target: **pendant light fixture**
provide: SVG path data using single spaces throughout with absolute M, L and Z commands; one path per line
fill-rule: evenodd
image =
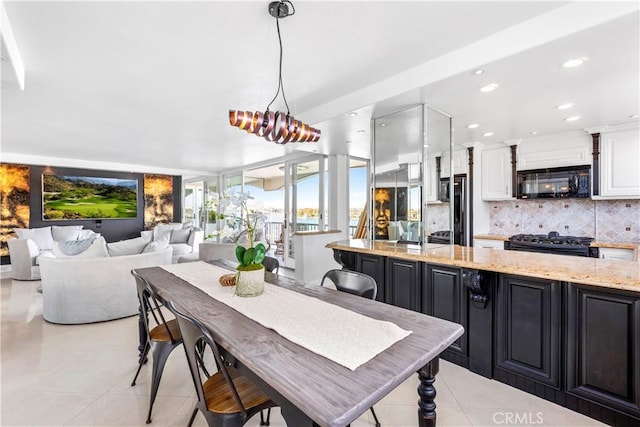
M 280 0 L 271 2 L 268 7 L 269 14 L 275 18 L 280 50 L 279 57 L 279 72 L 278 87 L 275 95 L 264 112 L 258 111 L 254 113 L 249 111 L 229 110 L 229 120 L 231 125 L 248 132 L 264 138 L 268 141 L 284 144 L 291 142 L 317 142 L 321 136 L 321 131 L 295 119 L 290 113 L 288 103 L 284 91 L 282 75 L 283 51 L 279 23 L 279 19 L 294 15 L 295 9 L 291 1 Z M 287 110 L 286 114 L 281 111 L 274 112 L 269 109 L 281 92 Z

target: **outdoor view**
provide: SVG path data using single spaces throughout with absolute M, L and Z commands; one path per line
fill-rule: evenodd
M 67 176 L 43 175 L 43 219 L 48 220 L 95 219 L 104 219 L 133 218 L 137 217 L 137 180 L 78 176 Z
M 269 243 L 280 239 L 285 215 L 285 199 L 284 172 L 282 166 L 272 166 L 275 171 L 255 170 L 245 172 L 243 187 L 241 175 L 228 176 L 223 183 L 227 194 L 232 195 L 244 189 L 253 199 L 247 202 L 249 208 L 263 213 L 266 217 L 265 233 Z M 316 173 L 305 173 L 305 165 L 298 165 L 299 171 L 297 186 L 297 207 L 296 216 L 297 230 L 314 230 L 318 228 L 320 214 L 318 193 L 320 175 Z M 204 187 L 202 182 L 188 183 L 185 187 L 185 220 L 195 219 L 205 230 L 205 236 L 212 236 L 219 228 L 215 222 L 219 215 L 215 206 L 210 205 L 206 216 L 202 208 L 205 204 L 203 193 Z M 349 194 L 350 236 L 355 230 L 367 200 L 367 171 L 365 166 L 359 164 L 350 168 L 349 183 Z M 219 194 L 216 185 L 210 182 L 206 184 L 209 195 Z M 325 172 L 323 179 L 327 180 Z M 309 168 L 314 167 L 309 163 Z

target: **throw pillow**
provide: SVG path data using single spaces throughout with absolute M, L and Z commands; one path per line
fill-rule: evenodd
M 171 244 L 182 243 L 187 243 L 191 232 L 191 228 L 187 228 L 189 229 L 173 230 L 171 231 L 170 235 L 170 239 L 169 243 Z
M 88 229 L 82 229 L 79 234 L 77 238 L 77 240 L 82 240 L 87 239 L 95 235 L 97 237 L 100 235 L 92 230 Z
M 80 232 L 84 226 L 79 226 L 52 226 L 52 234 L 53 240 L 59 242 L 59 241 L 78 240 Z
M 60 250 L 59 246 L 59 242 L 54 243 L 53 253 L 56 258 L 98 258 L 109 257 L 109 255 L 105 239 L 101 236 L 95 238 L 93 242 L 86 250 L 82 252 L 77 255 L 70 256 L 65 254 Z
M 138 254 L 140 254 L 149 242 L 146 238 L 142 237 L 135 238 L 116 242 L 108 243 L 107 247 L 110 257 Z
M 52 250 L 54 241 L 52 235 L 51 227 L 41 227 L 43 228 L 24 229 L 14 228 L 14 230 L 20 239 L 30 239 L 34 241 L 38 247 L 40 251 L 48 250 Z
M 182 229 L 182 223 L 171 223 L 169 224 L 159 224 L 154 227 L 153 232 L 153 241 L 158 240 L 165 236 L 165 235 L 170 236 L 171 230 L 177 230 Z
M 200 228 L 198 227 L 190 227 L 190 232 L 187 243 L 188 245 L 193 246 L 195 242 L 196 234 L 196 232 L 200 232 L 204 231 Z M 199 248 L 195 248 L 196 250 Z
M 144 238 L 149 242 L 153 240 L 153 230 L 146 230 L 140 232 L 140 237 L 142 237 Z
M 169 241 L 170 235 L 166 233 L 163 237 L 158 240 L 155 240 L 147 244 L 142 251 L 142 253 L 156 252 L 161 251 L 169 247 Z

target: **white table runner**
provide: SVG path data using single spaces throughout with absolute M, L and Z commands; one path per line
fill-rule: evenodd
M 377 320 L 315 298 L 265 282 L 264 294 L 256 297 L 239 297 L 234 294 L 235 287 L 224 287 L 219 284 L 219 277 L 231 271 L 200 261 L 162 266 L 167 271 L 197 287 L 212 297 L 268 328 L 272 329 L 285 338 L 311 351 L 350 369 L 354 370 L 411 333 L 390 322 Z

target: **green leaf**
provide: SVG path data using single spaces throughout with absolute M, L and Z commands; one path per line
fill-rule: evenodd
M 246 250 L 243 246 L 237 246 L 235 251 L 236 257 L 238 261 L 241 265 L 248 265 L 244 263 L 244 257 Z
M 254 263 L 258 264 L 262 262 L 264 259 L 266 254 L 266 250 L 265 246 L 261 243 L 260 242 L 257 246 L 256 244 L 255 250 Z
M 255 257 L 255 248 L 252 247 L 247 249 L 244 253 L 242 265 L 248 265 L 252 264 Z

